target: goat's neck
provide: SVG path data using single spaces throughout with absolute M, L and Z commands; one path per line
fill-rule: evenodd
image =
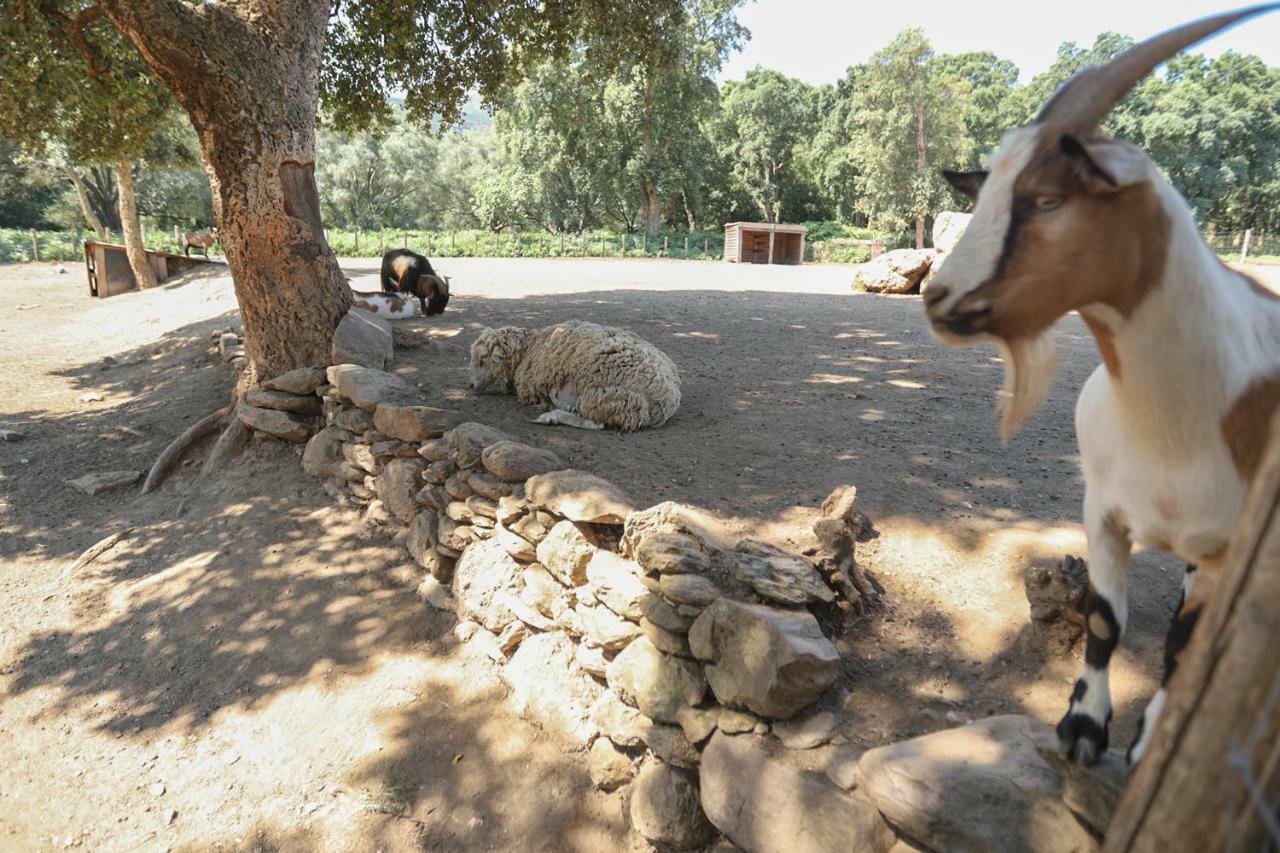
M 1244 387 L 1268 365 L 1280 364 L 1280 303 L 1256 293 L 1242 277 L 1225 266 L 1203 241 L 1189 209 L 1169 186 L 1163 198 L 1171 220 L 1170 248 L 1162 280 L 1127 318 L 1105 305 L 1088 306 L 1081 311 L 1091 322 L 1110 331 L 1118 366 L 1112 377 L 1116 393 L 1116 401 L 1131 435 L 1161 454 L 1194 453 L 1219 433 L 1221 418 Z

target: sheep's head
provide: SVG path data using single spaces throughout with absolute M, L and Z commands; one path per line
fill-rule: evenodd
M 470 350 L 470 388 L 477 393 L 504 393 L 509 390 L 515 370 L 523 356 L 527 331 L 520 328 L 508 326 L 495 329 L 485 328 L 473 343 Z
M 985 172 L 945 173 L 952 186 L 977 200 L 972 220 L 958 245 L 922 294 L 929 320 L 936 335 L 952 346 L 992 339 L 1004 350 L 1006 369 L 1002 430 L 1006 436 L 1015 430 L 1044 396 L 1052 375 L 1052 349 L 1044 333 L 1065 313 L 1088 306 L 1102 306 L 1125 318 L 1161 280 L 1171 231 L 1154 163 L 1137 147 L 1098 135 L 1097 126 L 1118 100 L 1157 65 L 1178 52 L 1239 19 L 1271 7 L 1256 7 L 1184 25 L 1137 45 L 1105 65 L 1084 70 L 1063 85 L 1031 125 L 1009 131 Z

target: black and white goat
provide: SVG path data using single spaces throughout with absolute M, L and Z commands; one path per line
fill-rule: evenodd
M 418 298 L 422 314 L 428 316 L 439 314 L 445 310 L 450 297 L 449 278 L 436 274 L 429 260 L 423 256 L 406 249 L 395 249 L 385 253 L 382 260 L 380 280 L 383 292 L 387 294 L 399 293 L 412 295 Z
M 1051 347 L 1045 334 L 1058 318 L 1076 309 L 1096 340 L 1102 362 L 1079 393 L 1076 428 L 1086 485 L 1084 509 L 1090 592 L 1085 608 L 1086 660 L 1057 733 L 1063 753 L 1084 764 L 1093 764 L 1107 748 L 1111 706 L 1107 668 L 1127 622 L 1127 564 L 1133 542 L 1168 550 L 1188 562 L 1183 598 L 1166 643 L 1166 683 L 1212 584 L 1264 451 L 1270 417 L 1280 403 L 1280 298 L 1248 277 L 1225 266 L 1202 239 L 1189 207 L 1139 148 L 1099 134 L 1099 123 L 1128 89 L 1177 52 L 1244 18 L 1278 6 L 1274 3 L 1207 18 L 1151 38 L 1102 66 L 1086 69 L 1063 86 L 1031 125 L 1009 131 L 985 173 L 947 174 L 956 188 L 977 196 L 969 230 L 922 294 L 929 320 L 938 337 L 953 346 L 993 339 L 1005 355 L 1006 389 L 1001 403 L 1004 435 L 1015 430 L 1046 394 L 1052 375 Z M 1164 704 L 1163 685 L 1148 707 L 1129 759 L 1140 759 Z

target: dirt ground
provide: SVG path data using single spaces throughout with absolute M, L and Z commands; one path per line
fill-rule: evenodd
M 87 498 L 63 482 L 91 471 L 146 468 L 171 437 L 226 401 L 232 378 L 210 349 L 210 333 L 239 323 L 229 282 L 219 268 L 146 293 L 91 301 L 79 267 L 62 276 L 41 265 L 0 265 L 0 426 L 27 435 L 0 448 L 0 845 L 7 849 L 630 850 L 621 798 L 592 792 L 582 761 L 559 738 L 512 717 L 490 663 L 455 645 L 450 619 L 423 606 L 412 592 L 418 574 L 388 537 L 336 506 L 299 470 L 296 448 L 256 441 L 223 475 L 198 483 L 192 466 L 148 497 L 127 488 Z M 398 323 L 398 371 L 421 386 L 426 403 L 455 407 L 616 481 L 644 505 L 669 498 L 698 504 L 736 519 L 744 533 L 794 545 L 821 500 L 838 484 L 853 483 L 880 536 L 860 547 L 860 559 L 884 590 L 884 602 L 838 640 L 849 664 L 829 703 L 844 707 L 843 733 L 855 744 L 873 745 L 999 712 L 1019 711 L 1056 722 L 1080 662 L 1031 638 L 1021 577 L 1031 559 L 1084 552 L 1071 406 L 1097 355 L 1078 318 L 1060 324 L 1060 371 L 1052 397 L 1018 437 L 1001 446 L 991 408 L 1002 371 L 992 349 L 946 350 L 927 333 L 917 298 L 851 294 L 848 267 L 759 268 L 713 263 L 454 259 L 440 263 L 456 294 L 444 316 Z M 466 390 L 467 346 L 484 325 L 543 325 L 574 317 L 629 327 L 667 352 L 683 371 L 684 404 L 666 427 L 626 436 L 536 426 L 513 397 L 475 397 Z M 1116 742 L 1126 745 L 1156 674 L 1163 631 L 1177 594 L 1179 564 L 1146 551 L 1134 557 L 1131 629 L 1115 666 Z M 78 572 L 71 565 L 88 546 L 117 531 L 129 531 L 118 546 Z M 343 261 L 358 288 L 376 290 L 376 260 Z

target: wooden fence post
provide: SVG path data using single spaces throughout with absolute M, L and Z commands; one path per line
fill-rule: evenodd
M 1247 258 L 1252 238 L 1252 228 L 1245 229 L 1243 240 L 1240 259 L 1241 264 L 1245 262 Z
M 559 252 L 560 256 L 564 256 L 564 232 L 562 231 L 559 236 Z
M 703 252 L 703 256 L 708 256 L 708 241 L 705 237 L 704 239 Z
M 689 238 L 687 234 L 684 239 L 684 259 L 688 260 L 689 256 Z
M 403 244 L 403 248 L 408 249 L 409 241 L 407 232 L 402 232 Z
M 180 231 L 179 227 L 176 223 L 173 227 L 173 235 L 174 243 L 175 247 L 180 247 Z
M 30 236 L 32 244 L 34 261 L 39 262 L 41 259 L 37 232 L 33 227 L 30 231 Z

